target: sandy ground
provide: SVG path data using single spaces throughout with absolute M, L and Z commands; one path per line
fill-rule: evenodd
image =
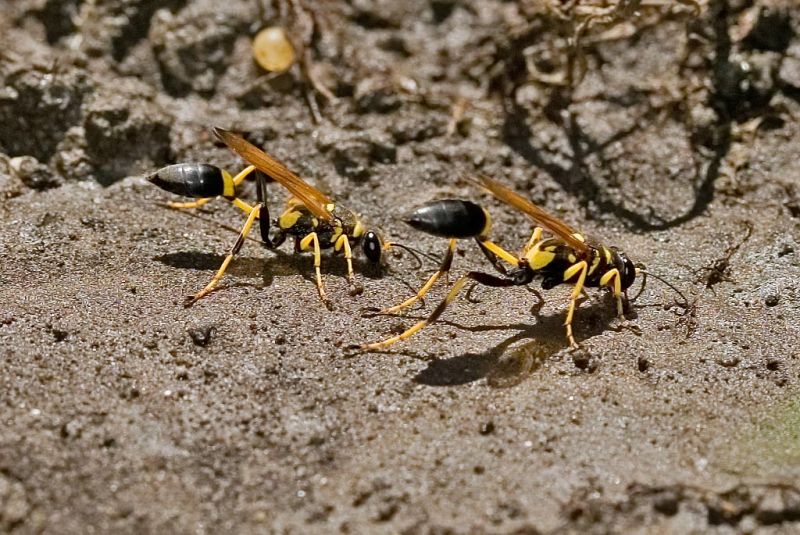
M 573 23 L 533 4 L 492 1 L 320 2 L 311 9 L 246 1 L 0 0 L 0 257 L 0 531 L 19 533 L 169 532 L 388 533 L 796 533 L 800 528 L 800 349 L 800 123 L 800 11 L 792 3 L 724 1 L 625 14 L 615 23 L 592 25 L 584 36 L 583 74 L 571 86 L 562 78 Z M 335 309 L 327 312 L 315 294 L 311 257 L 247 242 L 220 290 L 186 310 L 182 300 L 206 283 L 232 243 L 244 217 L 221 199 L 191 214 L 159 206 L 171 198 L 141 176 L 168 163 L 203 160 L 237 171 L 243 164 L 209 135 L 213 124 L 240 131 L 397 239 L 438 255 L 446 243 L 403 226 L 402 215 L 427 200 L 457 196 L 481 202 L 494 214 L 494 237 L 508 248 L 519 248 L 531 230 L 526 218 L 475 190 L 462 177 L 475 171 L 493 175 L 606 244 L 618 246 L 687 293 L 691 308 L 655 280 L 632 305 L 625 325 L 617 322 L 611 297 L 595 291 L 575 316 L 580 351 L 568 351 L 562 328 L 569 288 L 552 289 L 540 314 L 533 315 L 534 296 L 525 289 L 475 291 L 476 304 L 459 298 L 436 325 L 385 353 L 354 354 L 347 345 L 383 339 L 426 314 L 443 294 L 442 286 L 407 318 L 364 317 L 364 310 L 398 302 L 423 282 L 435 265 L 419 269 L 409 254 L 393 255 L 384 271 L 356 261 L 364 294 L 350 297 L 342 258 L 325 258 L 323 271 Z M 267 76 L 250 60 L 249 39 L 259 27 L 280 22 L 298 39 L 307 36 L 313 71 L 338 100 L 327 103 L 298 65 L 282 76 Z M 488 268 L 477 248 L 466 240 L 459 247 L 454 272 Z M 322 121 L 315 123 L 308 96 L 319 103 Z M 458 102 L 466 103 L 461 121 L 451 121 Z

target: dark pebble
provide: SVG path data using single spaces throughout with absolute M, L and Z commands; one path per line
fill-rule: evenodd
M 656 497 L 653 504 L 654 509 L 661 514 L 668 516 L 674 516 L 678 511 L 680 502 L 678 496 L 673 492 L 664 492 Z
M 207 345 L 211 340 L 215 332 L 215 328 L 212 326 L 203 326 L 205 327 L 191 328 L 188 331 L 188 332 L 194 344 L 198 346 L 203 347 Z

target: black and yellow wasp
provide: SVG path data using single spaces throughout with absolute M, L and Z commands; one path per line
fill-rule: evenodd
M 523 286 L 539 278 L 543 289 L 550 289 L 561 284 L 572 284 L 573 288 L 565 323 L 567 337 L 571 347 L 577 347 L 572 330 L 572 320 L 579 297 L 586 287 L 609 288 L 616 299 L 618 316 L 624 318 L 623 300 L 627 289 L 632 285 L 638 273 L 644 273 L 642 265 L 637 266 L 621 251 L 615 248 L 588 242 L 584 236 L 562 221 L 506 187 L 487 177 L 480 177 L 480 184 L 499 199 L 527 215 L 538 225 L 519 255 L 512 254 L 487 239 L 492 223 L 487 211 L 478 205 L 469 201 L 450 199 L 430 202 L 417 210 L 405 221 L 416 228 L 433 235 L 449 238 L 449 246 L 438 271 L 432 275 L 415 296 L 393 307 L 385 309 L 381 313 L 393 313 L 409 306 L 424 296 L 438 279 L 450 269 L 457 239 L 474 238 L 500 275 L 471 271 L 457 279 L 443 300 L 429 316 L 400 334 L 379 342 L 357 346 L 362 350 L 381 350 L 410 337 L 440 317 L 468 281 L 492 287 Z M 545 229 L 554 235 L 548 238 L 542 237 Z M 507 269 L 499 260 L 509 264 Z
M 320 270 L 321 250 L 332 248 L 334 253 L 343 254 L 347 264 L 347 279 L 354 285 L 352 249 L 359 245 L 368 261 L 376 264 L 380 262 L 384 251 L 393 246 L 409 248 L 400 244 L 384 242 L 377 230 L 367 228 L 359 215 L 337 204 L 327 196 L 307 183 L 277 160 L 248 142 L 241 135 L 216 127 L 213 131 L 219 139 L 251 165 L 234 177 L 225 171 L 209 164 L 178 164 L 161 169 L 148 177 L 149 181 L 167 191 L 200 199 L 193 202 L 168 204 L 174 208 L 193 208 L 207 203 L 215 196 L 222 196 L 246 213 L 248 217 L 236 241 L 217 272 L 206 286 L 187 301 L 187 307 L 210 293 L 217 285 L 258 219 L 262 239 L 268 248 L 278 247 L 289 237 L 294 238 L 296 252 L 313 250 L 318 293 L 325 305 L 329 307 Z M 267 180 L 277 181 L 292 194 L 284 211 L 275 222 L 276 232 L 270 236 L 271 223 L 267 204 Z M 252 206 L 238 198 L 236 188 L 248 175 L 256 171 L 258 202 Z

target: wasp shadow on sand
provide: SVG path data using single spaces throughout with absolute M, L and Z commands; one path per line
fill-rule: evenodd
M 430 386 L 454 386 L 466 384 L 485 378 L 490 387 L 500 388 L 514 386 L 536 371 L 547 359 L 569 348 L 564 335 L 564 324 L 565 310 L 551 314 L 535 314 L 535 323 L 518 323 L 514 324 L 467 326 L 451 321 L 438 321 L 438 325 L 448 325 L 467 332 L 480 333 L 496 331 L 517 331 L 484 353 L 467 353 L 449 358 L 428 360 L 428 366 L 413 378 L 414 382 Z M 606 299 L 598 299 L 582 308 L 576 324 L 581 336 L 587 339 L 601 334 L 610 328 L 617 318 Z M 418 358 L 428 358 L 423 356 L 400 352 Z

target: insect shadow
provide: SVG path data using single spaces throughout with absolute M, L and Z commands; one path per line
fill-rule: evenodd
M 261 276 L 262 283 L 232 282 L 225 283 L 220 287 L 270 287 L 275 277 L 292 276 L 300 275 L 309 282 L 314 282 L 313 257 L 309 255 L 298 255 L 278 249 L 273 249 L 264 257 L 250 256 L 238 257 L 235 263 L 231 263 L 228 273 L 236 277 L 255 278 Z M 216 271 L 225 258 L 225 254 L 221 254 L 196 251 L 179 251 L 156 256 L 152 259 L 172 268 L 202 271 Z M 391 269 L 358 259 L 353 259 L 354 267 L 361 270 L 362 275 L 369 279 L 378 279 L 392 274 Z M 327 276 L 344 277 L 347 271 L 342 257 L 326 256 L 325 272 Z M 411 286 L 405 283 L 407 287 L 413 290 Z
M 451 321 L 439 321 L 438 324 L 446 324 L 469 332 L 518 331 L 484 353 L 468 353 L 445 359 L 430 360 L 427 367 L 413 378 L 414 382 L 430 386 L 454 386 L 466 384 L 486 378 L 490 387 L 499 388 L 514 386 L 536 371 L 547 359 L 568 348 L 563 335 L 563 325 L 566 311 L 545 315 L 535 315 L 535 324 L 519 323 L 508 325 L 465 326 Z M 616 317 L 604 298 L 582 306 L 576 320 L 579 331 L 584 339 L 599 335 L 610 328 Z

